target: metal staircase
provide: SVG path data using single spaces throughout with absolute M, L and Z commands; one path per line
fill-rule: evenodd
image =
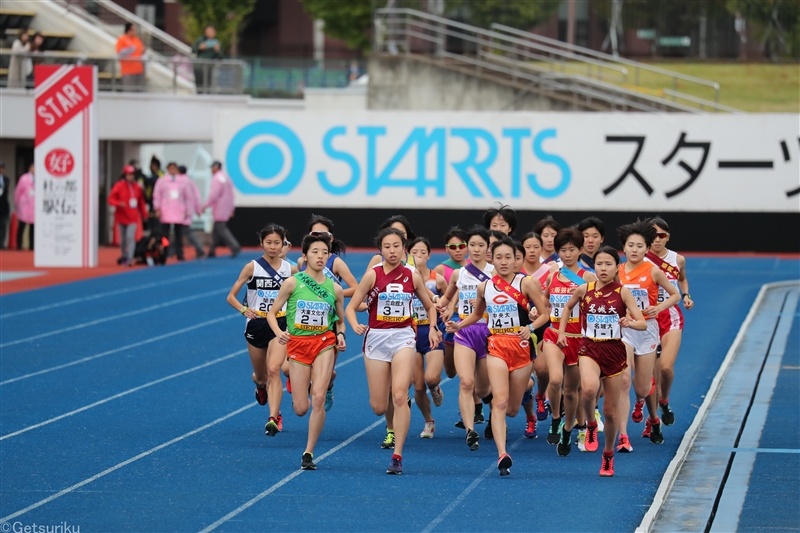
M 603 111 L 674 112 L 698 113 L 711 112 L 740 113 L 735 109 L 719 104 L 719 87 L 717 83 L 583 48 L 494 23 L 491 29 L 484 29 L 416 10 L 401 8 L 376 9 L 374 48 L 375 52 L 396 55 L 403 52 L 408 57 L 429 56 L 442 67 L 470 73 L 517 88 L 517 95 L 506 107 L 511 109 L 518 99 L 530 93 L 572 104 L 575 109 Z M 658 75 L 671 82 L 672 87 L 653 91 L 640 86 L 640 72 L 648 72 L 648 76 Z M 678 81 L 684 84 L 691 84 L 713 93 L 713 101 L 678 91 Z

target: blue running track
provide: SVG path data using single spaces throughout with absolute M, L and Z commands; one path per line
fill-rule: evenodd
M 666 444 L 658 446 L 638 437 L 643 424 L 630 424 L 634 453 L 617 456 L 615 477 L 599 478 L 600 454 L 573 452 L 563 459 L 544 441 L 548 423 L 540 423 L 538 440 L 522 439 L 525 421 L 522 415 L 510 421 L 511 477 L 498 478 L 494 442 L 482 440 L 478 452 L 469 452 L 462 431 L 452 426 L 458 417 L 456 379 L 444 383 L 445 405 L 433 409 L 438 428 L 432 441 L 418 438 L 424 422 L 415 407 L 401 477 L 385 475 L 391 452 L 380 448 L 384 422 L 371 412 L 358 337 L 348 332 L 349 349 L 339 357 L 334 404 L 316 450 L 317 472 L 298 471 L 308 423 L 292 414 L 290 394 L 283 397 L 284 431 L 271 439 L 263 434 L 268 411 L 254 402 L 251 369 L 243 336 L 244 320 L 224 300 L 247 256 L 235 260 L 223 258 L 127 272 L 123 274 L 3 296 L 0 301 L 0 520 L 22 525 L 67 523 L 87 531 L 401 531 L 633 531 L 650 505 L 662 476 L 762 284 L 799 277 L 797 259 L 689 257 L 687 267 L 696 308 L 686 314 L 686 327 L 671 400 L 677 423 L 664 429 Z M 796 407 L 796 387 L 779 394 L 797 371 L 784 373 L 775 395 Z M 345 258 L 357 277 L 365 268 L 370 254 L 351 253 Z M 754 473 L 776 468 L 770 463 L 787 458 L 759 456 Z M 797 432 L 770 444 L 777 447 L 797 447 Z M 748 497 L 747 508 L 764 506 L 756 497 Z M 788 483 L 776 474 L 771 482 Z

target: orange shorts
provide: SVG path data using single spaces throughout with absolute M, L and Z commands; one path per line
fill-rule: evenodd
M 487 353 L 492 356 L 497 357 L 505 361 L 510 372 L 526 366 L 530 364 L 531 360 L 530 341 L 523 341 L 516 335 L 490 335 L 488 338 L 488 346 Z
M 573 366 L 578 364 L 578 349 L 582 337 L 573 337 L 567 336 L 567 340 L 568 344 L 566 349 L 561 349 L 565 357 L 565 364 L 568 366 Z M 557 346 L 558 335 L 558 331 L 549 326 L 544 333 L 544 343 L 550 343 Z
M 335 333 L 332 330 L 318 335 L 302 336 L 291 336 L 287 346 L 288 357 L 291 361 L 302 364 L 307 366 L 311 366 L 317 357 L 321 354 L 327 351 L 335 348 L 337 342 Z

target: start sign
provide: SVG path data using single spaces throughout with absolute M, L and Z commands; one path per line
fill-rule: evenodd
M 38 267 L 97 267 L 98 225 L 98 145 L 96 125 L 96 99 L 97 81 L 96 66 L 37 65 L 35 69 L 35 106 L 36 122 L 35 145 L 35 243 L 34 264 Z

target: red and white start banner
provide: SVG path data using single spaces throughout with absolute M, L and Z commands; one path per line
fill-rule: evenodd
M 36 65 L 35 70 L 35 110 L 36 122 L 35 145 L 35 243 L 34 264 L 38 267 L 97 267 L 98 227 L 98 145 L 96 121 L 97 70 L 94 66 Z

